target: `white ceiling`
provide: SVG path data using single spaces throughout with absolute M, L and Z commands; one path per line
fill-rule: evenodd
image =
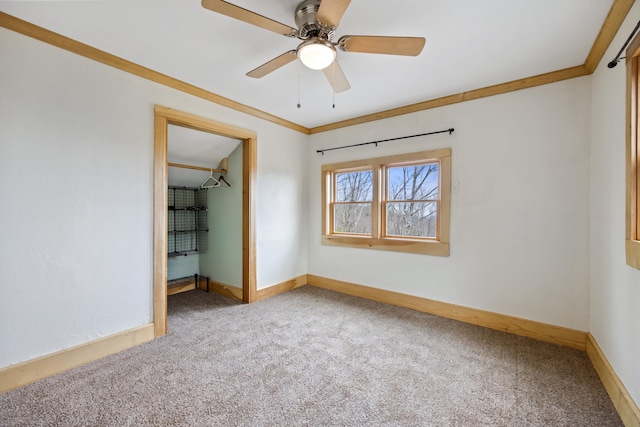
M 332 109 L 332 91 L 322 72 L 300 67 L 300 95 L 302 108 L 298 109 L 298 67 L 295 61 L 261 79 L 246 78 L 245 73 L 288 50 L 295 49 L 297 41 L 204 9 L 198 0 L 107 0 L 103 1 L 0 1 L 0 10 L 71 38 L 236 101 L 307 127 L 313 127 L 418 102 L 583 64 L 614 0 L 352 0 L 336 32 L 336 38 L 344 34 L 358 35 L 421 36 L 428 40 L 420 57 L 408 57 L 338 52 L 338 59 L 353 88 L 335 96 L 337 106 Z M 231 0 L 235 4 L 294 27 L 293 14 L 299 0 Z
M 168 125 L 168 162 L 172 163 L 218 169 L 222 160 L 230 155 L 240 144 L 240 140 L 173 125 Z M 212 173 L 190 169 L 174 167 L 168 167 L 168 184 L 173 186 L 199 187 Z M 214 173 L 213 175 L 216 179 L 221 173 Z

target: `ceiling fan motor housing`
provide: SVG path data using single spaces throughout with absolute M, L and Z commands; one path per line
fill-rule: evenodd
M 320 6 L 321 0 L 305 0 L 297 6 L 295 14 L 295 21 L 299 31 L 298 38 L 305 40 L 314 37 L 325 40 L 330 40 L 335 31 L 335 27 L 323 25 L 317 19 L 317 13 Z

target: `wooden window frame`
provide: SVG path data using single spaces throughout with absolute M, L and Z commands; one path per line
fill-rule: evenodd
M 626 52 L 627 86 L 627 97 L 626 104 L 627 108 L 626 143 L 626 249 L 626 262 L 630 266 L 640 270 L 640 137 L 638 133 L 640 129 L 638 125 L 640 110 L 638 103 L 640 102 L 640 34 L 633 39 Z
M 326 245 L 351 247 L 441 256 L 449 256 L 450 250 L 449 234 L 450 224 L 451 169 L 451 148 L 440 149 L 339 163 L 322 165 L 322 244 Z M 439 189 L 436 238 L 431 238 L 396 236 L 386 236 L 385 216 L 382 211 L 386 202 L 386 170 L 390 167 L 430 163 L 439 163 Z M 371 236 L 365 235 L 338 233 L 333 232 L 334 178 L 336 173 L 353 171 L 373 169 L 372 192 L 372 210 L 371 214 L 372 228 Z

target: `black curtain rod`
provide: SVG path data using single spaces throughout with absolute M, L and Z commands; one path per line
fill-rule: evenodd
M 614 68 L 622 58 L 620 58 L 621 55 L 626 48 L 628 44 L 629 44 L 633 37 L 640 27 L 640 20 L 616 56 L 612 61 L 607 64 L 608 68 Z
M 386 139 L 382 140 L 361 143 L 343 146 L 326 149 L 318 150 L 315 152 L 319 153 L 324 154 L 325 151 L 329 151 L 342 149 L 360 146 L 366 145 L 373 144 L 377 145 L 379 143 L 396 140 L 398 140 L 417 137 L 437 134 L 444 133 L 448 132 L 450 136 L 454 132 L 454 128 L 448 128 L 450 129 L 438 131 L 425 133 L 406 136 Z

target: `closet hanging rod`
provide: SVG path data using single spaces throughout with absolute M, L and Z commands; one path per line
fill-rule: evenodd
M 183 164 L 173 163 L 168 162 L 168 166 L 173 167 L 189 169 L 205 171 L 205 172 L 220 173 L 226 174 L 229 171 L 226 169 L 213 169 L 205 167 L 195 166 Z
M 450 136 L 454 132 L 454 128 L 451 128 L 444 130 L 425 133 L 406 136 L 392 138 L 381 140 L 361 143 L 343 146 L 331 148 L 316 150 L 317 153 L 321 153 L 323 156 L 325 151 L 329 151 L 342 149 L 373 144 L 378 145 L 378 143 L 397 140 L 437 134 L 446 133 L 448 132 Z

